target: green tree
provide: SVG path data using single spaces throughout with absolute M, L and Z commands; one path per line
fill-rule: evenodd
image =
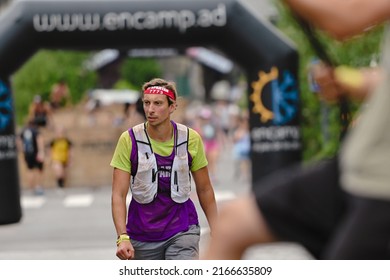
M 308 65 L 316 55 L 301 28 L 297 23 L 288 9 L 277 1 L 274 1 L 280 14 L 280 18 L 277 24 L 278 28 L 292 40 L 295 42 L 300 58 L 299 76 L 300 82 L 300 92 L 302 111 L 303 155 L 306 160 L 322 158 L 334 155 L 339 147 L 340 141 L 339 136 L 340 132 L 339 109 L 339 105 L 326 105 L 320 101 L 318 97 L 310 90 L 308 80 Z M 369 66 L 375 60 L 379 57 L 381 43 L 383 31 L 383 25 L 371 30 L 363 36 L 359 36 L 341 43 L 334 40 L 326 34 L 317 30 L 315 34 L 323 44 L 324 48 L 337 63 L 357 67 Z M 352 113 L 356 112 L 360 105 L 351 103 L 349 105 Z M 320 125 L 325 123 L 325 127 L 329 133 L 329 138 L 324 137 L 324 127 Z M 330 112 L 327 116 L 323 116 L 324 108 Z
M 56 51 L 46 50 L 42 50 L 38 52 L 29 60 L 13 75 L 11 80 L 15 103 L 16 116 L 17 124 L 22 124 L 28 112 L 28 107 L 32 100 L 34 95 L 39 94 L 46 100 L 48 100 L 52 85 L 62 78 L 65 79 L 70 89 L 72 102 L 76 103 L 81 100 L 87 91 L 95 86 L 97 78 L 96 73 L 87 71 L 83 66 L 84 61 L 88 58 L 89 54 L 85 52 L 67 51 L 60 50 Z
M 161 68 L 159 64 L 155 59 L 151 58 L 131 58 L 125 60 L 122 65 L 121 70 L 121 75 L 122 79 L 133 85 L 133 89 L 140 90 L 145 82 L 157 77 L 161 76 L 162 72 Z

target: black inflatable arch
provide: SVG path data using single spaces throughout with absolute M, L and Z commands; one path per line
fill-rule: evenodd
M 62 49 L 95 50 L 106 48 L 114 48 L 118 49 L 205 46 L 218 48 L 245 70 L 248 78 L 249 88 L 248 94 L 250 115 L 252 174 L 252 181 L 256 187 L 256 181 L 265 175 L 291 163 L 301 160 L 299 122 L 299 105 L 297 75 L 298 63 L 298 56 L 294 47 L 270 25 L 253 12 L 244 0 L 137 0 L 88 1 L 84 0 L 67 1 L 43 0 L 22 0 L 13 2 L 0 17 L 0 224 L 4 224 L 17 222 L 22 218 L 15 137 L 15 127 L 12 92 L 10 81 L 11 75 L 39 49 Z

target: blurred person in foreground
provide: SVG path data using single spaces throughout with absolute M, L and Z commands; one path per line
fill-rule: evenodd
M 111 162 L 113 168 L 112 199 L 112 214 L 117 236 L 117 257 L 124 260 L 131 259 L 143 260 L 176 259 L 195 259 L 199 258 L 200 227 L 197 213 L 194 203 L 190 198 L 191 192 L 191 174 L 194 180 L 199 201 L 212 231 L 217 214 L 217 210 L 214 192 L 209 176 L 206 157 L 202 140 L 199 134 L 192 129 L 178 123 L 171 121 L 171 115 L 177 108 L 177 95 L 175 83 L 157 78 L 143 84 L 143 106 L 147 122 L 132 127 L 121 134 Z M 130 187 L 132 198 L 127 212 L 126 199 Z
M 390 165 L 390 131 L 387 127 L 390 123 L 390 76 L 390 31 L 386 35 L 381 69 L 353 69 L 342 66 L 334 69 L 324 64 L 317 65 L 313 70 L 314 76 L 321 89 L 324 98 L 330 101 L 337 101 L 342 93 L 348 98 L 366 99 L 368 106 L 362 106 L 362 114 L 355 126 L 348 133 L 337 157 L 307 167 L 295 166 L 277 172 L 257 182 L 258 186 L 254 188 L 252 196 L 242 197 L 228 204 L 222 210 L 206 253 L 202 258 L 209 259 L 240 259 L 247 248 L 255 244 L 285 241 L 300 243 L 317 259 L 389 259 L 390 223 L 390 173 L 387 169 Z M 285 0 L 292 10 L 314 25 L 326 31 L 338 40 L 344 40 L 390 18 L 390 0 L 352 0 L 348 1 L 330 0 Z

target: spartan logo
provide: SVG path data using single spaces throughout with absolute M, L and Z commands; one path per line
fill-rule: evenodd
M 276 67 L 272 67 L 270 72 L 266 73 L 262 71 L 258 72 L 259 80 L 252 83 L 253 91 L 249 98 L 254 104 L 252 110 L 253 113 L 260 115 L 260 121 L 265 124 L 269 121 L 276 125 L 283 125 L 294 119 L 298 111 L 298 92 L 296 82 L 291 73 L 287 70 L 283 72 L 283 76 L 281 81 L 279 81 L 279 71 Z M 266 108 L 263 102 L 264 87 L 267 85 L 271 86 L 271 104 L 272 108 Z
M 12 118 L 12 101 L 9 89 L 0 79 L 0 132 L 5 130 L 9 124 Z

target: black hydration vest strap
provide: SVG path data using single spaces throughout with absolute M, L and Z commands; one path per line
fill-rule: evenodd
M 295 14 L 294 16 L 296 21 L 300 26 L 302 30 L 305 34 L 307 38 L 313 49 L 319 58 L 330 66 L 334 67 L 338 65 L 330 56 L 326 51 L 323 45 L 318 39 L 315 34 L 315 32 L 310 24 L 299 16 Z M 340 133 L 340 140 L 344 140 L 343 139 L 348 129 L 351 117 L 347 99 L 343 96 L 339 99 L 340 117 L 341 130 Z

